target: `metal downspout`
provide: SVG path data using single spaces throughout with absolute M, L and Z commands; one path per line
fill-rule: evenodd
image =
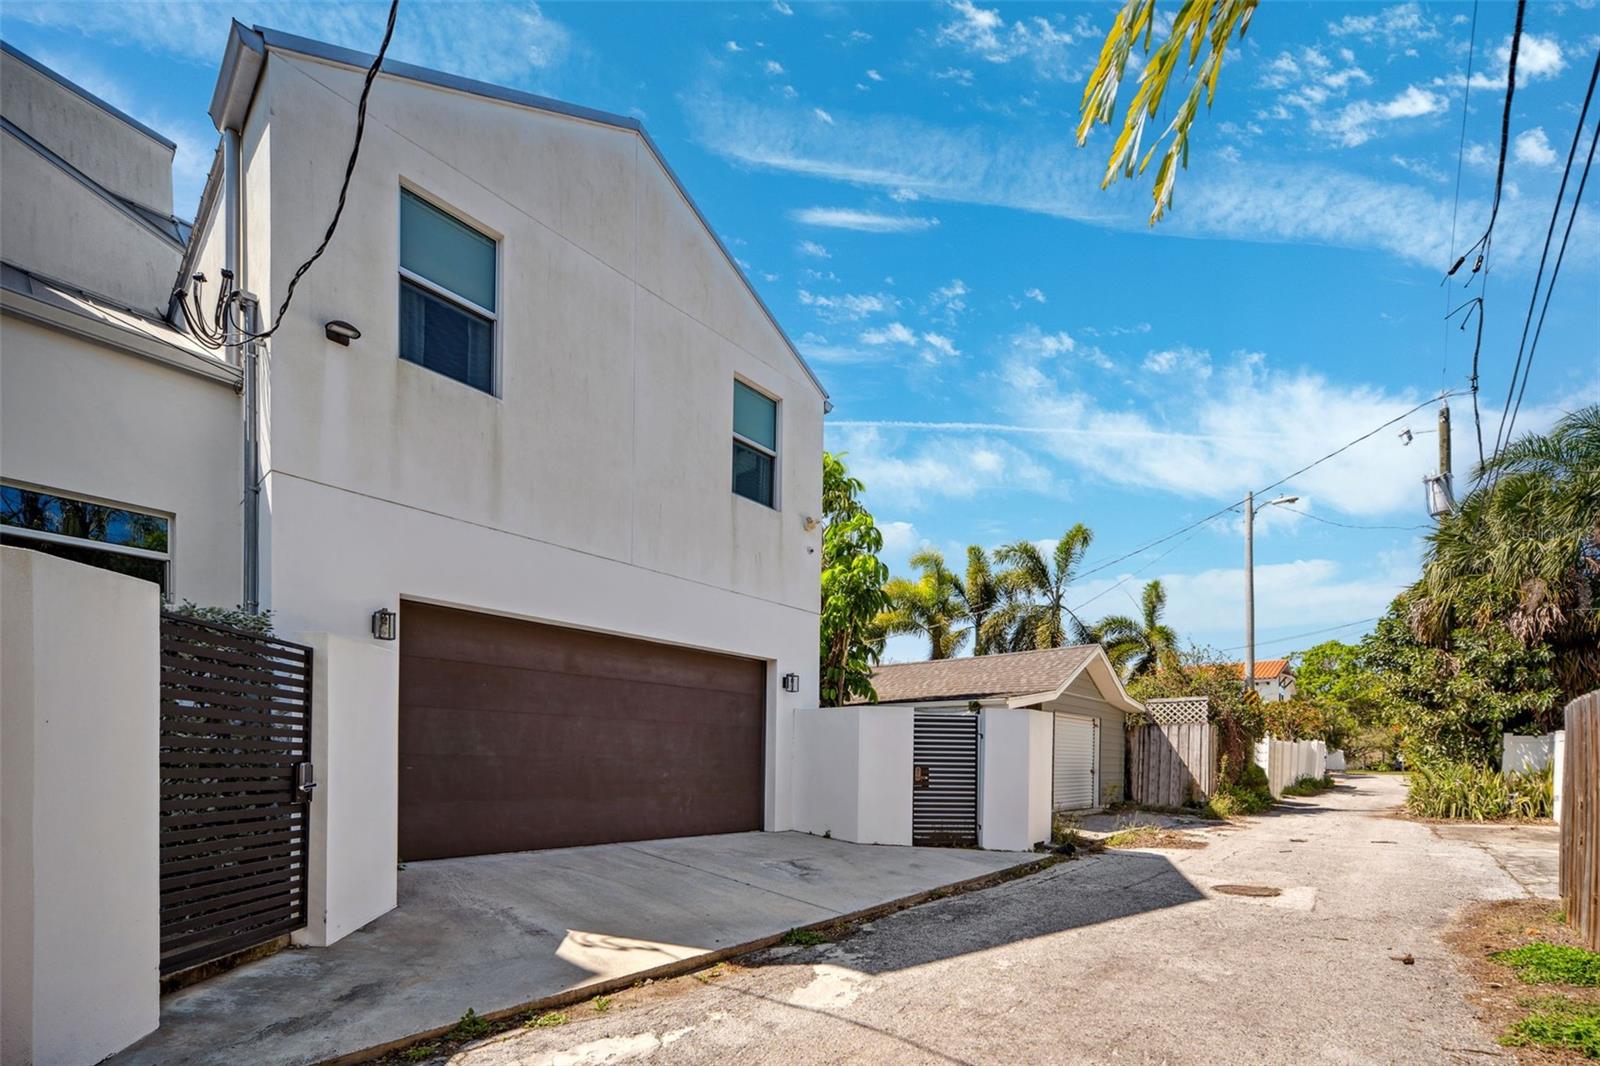
M 242 479 L 242 583 L 241 606 L 252 613 L 259 609 L 259 492 L 260 468 L 258 438 L 258 372 L 256 343 L 241 336 L 241 331 L 255 331 L 254 304 L 245 300 L 243 207 L 241 191 L 240 135 L 237 129 L 224 130 L 224 261 L 231 276 L 227 283 L 239 295 L 225 319 L 229 362 L 241 369 L 243 434 Z

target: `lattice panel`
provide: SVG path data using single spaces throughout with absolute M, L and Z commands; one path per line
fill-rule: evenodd
M 1148 721 L 1158 724 L 1203 724 L 1209 720 L 1209 697 L 1165 698 L 1146 700 L 1144 704 Z

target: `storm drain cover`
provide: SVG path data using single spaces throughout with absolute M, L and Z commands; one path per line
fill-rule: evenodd
M 1222 884 L 1214 886 L 1213 891 L 1225 894 L 1250 897 L 1274 897 L 1281 895 L 1281 889 L 1269 886 L 1244 884 Z

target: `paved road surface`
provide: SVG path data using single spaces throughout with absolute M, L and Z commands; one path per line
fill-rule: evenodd
M 837 944 L 793 950 L 771 962 L 711 980 L 627 993 L 604 1015 L 580 1004 L 563 1027 L 516 1032 L 468 1049 L 451 1060 L 464 1066 L 643 1062 L 716 1064 L 905 1063 L 1481 1063 L 1508 1059 L 1462 998 L 1466 985 L 1437 936 L 1466 901 L 1541 893 L 1554 850 L 1507 834 L 1486 842 L 1392 817 L 1404 789 L 1396 777 L 1350 775 L 1332 793 L 1288 805 L 1243 827 L 1211 831 L 1205 850 L 1113 853 L 1060 865 L 1036 877 L 900 912 Z M 1213 891 L 1228 882 L 1280 888 L 1274 898 L 1238 897 Z M 1391 958 L 1410 953 L 1414 966 Z

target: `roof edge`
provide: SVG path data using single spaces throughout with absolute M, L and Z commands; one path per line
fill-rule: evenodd
M 137 131 L 145 135 L 175 154 L 175 143 L 150 127 L 37 60 L 4 41 L 0 39 L 0 53 L 22 63 Z
M 431 86 L 625 130 L 639 136 L 806 375 L 824 400 L 824 414 L 833 409 L 828 391 L 780 323 L 639 120 L 523 91 L 385 58 L 381 73 Z M 211 115 L 219 130 L 228 128 L 226 121 L 242 122 L 259 79 L 266 52 L 272 49 L 359 69 L 370 68 L 374 55 L 260 26 L 248 28 L 234 21 L 211 107 Z

